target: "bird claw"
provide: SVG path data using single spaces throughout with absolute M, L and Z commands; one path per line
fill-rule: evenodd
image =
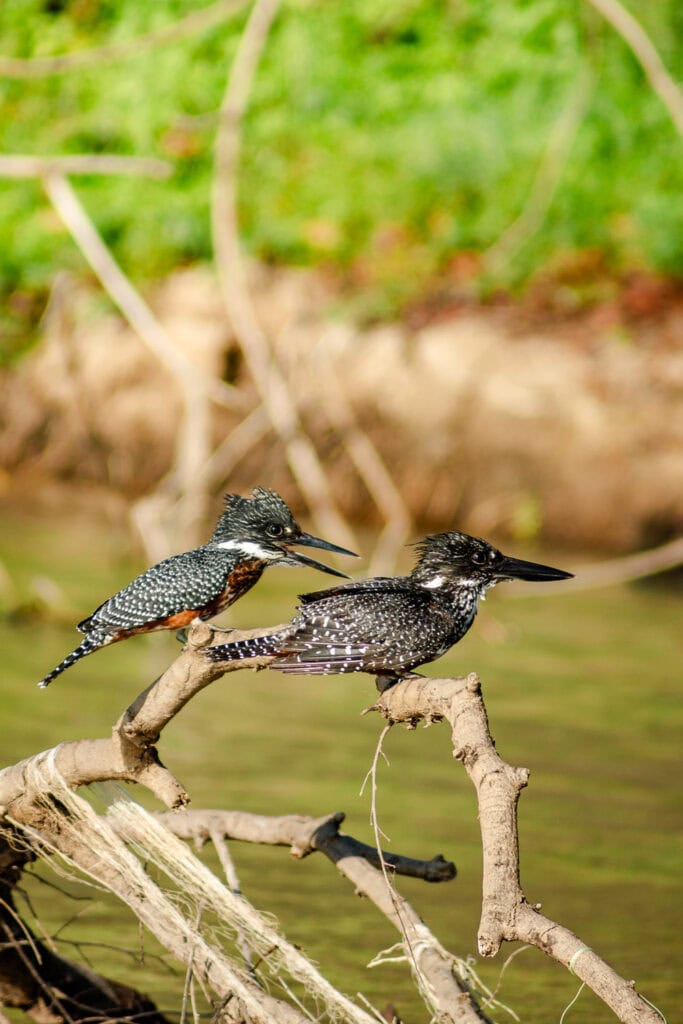
M 376 676 L 375 681 L 378 692 L 381 694 L 392 687 L 400 681 L 401 677 L 393 675 L 387 675 L 381 674 Z

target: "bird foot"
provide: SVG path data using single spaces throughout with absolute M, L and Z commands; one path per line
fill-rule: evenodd
M 383 693 L 398 683 L 404 680 L 416 678 L 425 678 L 420 673 L 412 672 L 408 672 L 400 676 L 392 675 L 377 675 L 375 680 L 377 689 L 379 693 Z
M 188 642 L 189 630 L 189 626 L 176 631 L 176 638 L 178 642 L 184 645 Z M 223 632 L 226 630 L 220 627 L 214 626 L 209 623 L 203 623 L 211 632 Z M 191 625 L 193 625 L 200 620 L 195 620 Z
M 382 693 L 389 689 L 399 682 L 402 677 L 393 675 L 377 675 L 375 679 L 376 686 L 379 693 Z

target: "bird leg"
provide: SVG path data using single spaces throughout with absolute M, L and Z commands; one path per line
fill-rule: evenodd
M 386 674 L 378 674 L 375 679 L 377 689 L 379 693 L 383 693 L 398 683 L 405 679 L 416 678 L 425 678 L 419 673 L 409 672 L 402 675 Z

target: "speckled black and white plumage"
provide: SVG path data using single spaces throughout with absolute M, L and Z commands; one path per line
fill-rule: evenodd
M 302 532 L 282 498 L 274 492 L 256 488 L 250 498 L 233 495 L 226 495 L 224 510 L 208 543 L 194 550 L 170 557 L 150 568 L 101 605 L 77 626 L 86 639 L 38 684 L 43 687 L 81 658 L 102 647 L 137 634 L 166 629 L 179 629 L 195 621 L 203 621 L 214 617 L 240 597 L 258 581 L 267 566 L 278 563 L 285 566 L 308 565 L 339 576 L 343 574 L 291 550 L 289 545 L 300 544 L 351 554 L 343 549 Z
M 270 667 L 284 672 L 312 675 L 340 674 L 362 671 L 382 677 L 384 686 L 444 654 L 466 634 L 475 619 L 478 599 L 493 585 L 506 579 L 564 579 L 571 574 L 545 566 L 506 557 L 483 540 L 453 531 L 428 537 L 418 545 L 419 561 L 409 576 L 369 579 L 302 596 L 298 614 L 284 630 L 274 635 L 212 647 L 206 654 L 213 660 L 232 660 L 264 655 L 276 655 Z

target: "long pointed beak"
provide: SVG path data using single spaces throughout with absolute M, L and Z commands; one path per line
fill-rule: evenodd
M 354 557 L 359 557 L 356 553 L 321 539 L 315 537 L 308 534 L 302 533 L 293 541 L 296 545 L 312 547 Z
M 573 578 L 573 574 L 559 569 L 540 564 L 505 556 L 502 561 L 495 566 L 495 575 L 502 579 L 517 579 L 531 581 L 549 581 Z
M 302 565 L 307 567 L 314 568 L 331 575 L 343 578 L 349 578 L 346 574 L 295 551 L 288 547 L 284 547 L 280 548 L 285 552 L 285 557 L 276 563 L 282 566 L 295 567 Z M 330 550 L 337 551 L 347 554 L 352 554 L 342 549 L 329 544 Z M 321 545 L 327 546 L 325 542 L 317 542 Z M 298 538 L 297 543 L 302 543 Z

